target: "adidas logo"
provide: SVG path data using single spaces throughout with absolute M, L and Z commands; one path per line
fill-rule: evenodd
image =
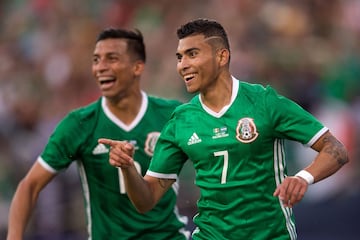
M 189 139 L 187 145 L 191 145 L 199 143 L 202 141 L 195 132 L 194 132 L 190 138 Z
M 103 144 L 100 143 L 93 149 L 92 153 L 95 155 L 106 153 L 110 152 L 109 151 L 109 149 Z

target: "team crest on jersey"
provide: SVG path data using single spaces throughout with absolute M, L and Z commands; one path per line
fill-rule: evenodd
M 145 146 L 144 149 L 146 153 L 150 156 L 153 156 L 155 145 L 159 137 L 160 133 L 161 132 L 152 132 L 147 135 L 147 138 L 145 142 Z
M 247 143 L 253 142 L 258 136 L 258 132 L 257 131 L 256 126 L 253 119 L 251 118 L 247 118 L 247 117 L 239 120 L 238 123 L 236 130 L 236 137 L 240 142 Z

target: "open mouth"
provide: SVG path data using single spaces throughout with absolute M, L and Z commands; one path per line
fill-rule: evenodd
M 102 77 L 104 78 L 99 78 L 99 81 L 98 79 L 100 86 L 101 90 L 104 91 L 110 90 L 115 86 L 116 78 L 114 77 Z
M 100 84 L 102 85 L 109 84 L 115 82 L 115 78 L 106 78 L 108 79 L 103 79 L 99 80 Z
M 195 76 L 195 74 L 188 74 L 184 76 L 184 80 L 187 81 L 188 81 L 192 80 Z

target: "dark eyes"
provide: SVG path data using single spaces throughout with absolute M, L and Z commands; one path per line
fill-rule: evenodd
M 98 57 L 94 57 L 92 60 L 93 64 L 97 64 L 99 62 L 99 58 Z
M 188 55 L 191 57 L 195 57 L 197 54 L 197 52 L 193 51 L 191 51 L 191 53 L 190 51 Z
M 114 62 L 118 61 L 119 58 L 116 56 L 111 55 L 106 57 L 102 60 L 105 61 L 110 62 Z M 101 60 L 101 58 L 97 56 L 93 57 L 93 61 L 92 59 L 93 64 L 98 64 Z
M 198 52 L 196 51 L 188 51 L 190 52 L 186 52 L 185 56 L 189 58 L 193 58 L 197 56 L 198 54 Z M 176 54 L 177 60 L 180 61 L 181 61 L 184 56 L 179 54 Z

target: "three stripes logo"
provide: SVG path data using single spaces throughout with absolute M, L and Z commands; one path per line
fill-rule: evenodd
M 93 150 L 93 152 L 92 150 L 93 155 L 97 155 L 107 153 L 109 152 L 109 149 L 103 144 L 99 143 Z
M 194 132 L 190 138 L 189 139 L 187 145 L 191 145 L 199 143 L 202 141 L 195 132 Z

